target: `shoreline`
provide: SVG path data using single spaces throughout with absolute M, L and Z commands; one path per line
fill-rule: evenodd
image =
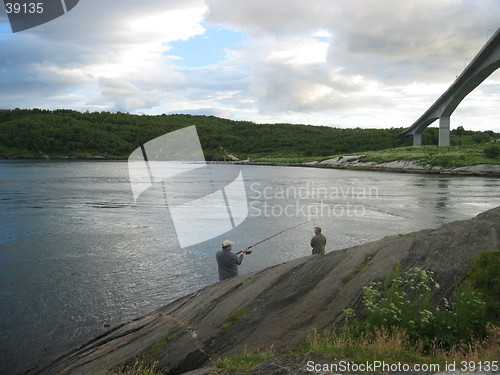
M 453 176 L 500 177 L 500 164 L 481 164 L 469 166 L 453 167 L 447 167 L 427 165 L 421 165 L 411 161 L 394 161 L 385 163 L 367 162 L 362 162 L 358 160 L 364 155 L 349 155 L 351 156 L 337 157 L 325 160 L 302 163 L 270 162 L 263 162 L 244 160 L 236 160 L 232 161 L 222 160 L 211 160 L 206 162 L 209 164 L 228 164 L 245 165 L 268 166 L 299 167 L 324 168 L 365 171 L 418 174 L 446 175 Z M 0 160 L 8 160 L 12 161 L 21 160 L 73 161 L 126 161 L 126 158 L 99 156 L 60 156 L 50 157 L 45 155 L 40 157 L 29 156 L 25 155 L 0 155 Z
M 422 174 L 452 175 L 465 176 L 500 177 L 500 164 L 480 164 L 468 166 L 452 167 L 435 166 L 427 164 L 423 165 L 417 163 L 413 161 L 393 161 L 384 163 L 368 162 L 361 162 L 359 159 L 364 155 L 352 155 L 350 156 L 333 158 L 312 164 L 318 167 L 328 167 L 344 169 L 378 171 L 405 173 Z
M 245 165 L 280 166 L 289 167 L 300 167 L 321 168 L 340 169 L 358 171 L 368 171 L 397 173 L 460 176 L 493 177 L 500 177 L 500 164 L 481 164 L 470 166 L 465 166 L 450 168 L 440 166 L 424 165 L 420 165 L 414 162 L 402 161 L 395 161 L 386 163 L 366 162 L 360 162 L 359 159 L 364 155 L 353 155 L 355 156 L 338 157 L 326 160 L 304 163 L 257 162 L 247 161 L 216 161 L 208 163 L 219 163 Z
M 449 222 L 434 229 L 425 229 L 396 236 L 389 236 L 359 245 L 329 252 L 325 256 L 309 255 L 210 285 L 175 300 L 143 316 L 117 326 L 61 355 L 56 359 L 26 372 L 33 375 L 62 374 L 99 374 L 106 370 L 110 371 L 140 358 L 153 359 L 160 370 L 175 374 L 210 374 L 214 366 L 212 358 L 225 358 L 249 350 L 257 352 L 273 348 L 276 361 L 291 349 L 299 347 L 314 329 L 345 325 L 345 309 L 354 306 L 359 314 L 359 297 L 363 288 L 371 282 L 383 280 L 391 270 L 401 264 L 407 269 L 415 267 L 432 271 L 436 281 L 441 285 L 439 298 L 450 298 L 452 292 L 464 279 L 473 258 L 486 251 L 494 251 L 500 237 L 500 206 L 483 212 L 469 219 Z M 263 360 L 260 365 L 245 374 L 267 374 L 270 362 Z M 310 352 L 304 357 L 296 356 L 288 365 L 296 367 L 299 358 L 310 359 Z M 227 324 L 231 315 L 239 311 L 241 316 Z

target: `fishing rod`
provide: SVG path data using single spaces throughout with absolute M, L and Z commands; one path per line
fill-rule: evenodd
M 266 238 L 246 248 L 248 250 L 255 246 L 260 244 L 268 240 L 285 232 L 292 229 L 305 224 L 311 221 L 312 220 L 307 220 L 307 221 L 295 225 L 291 227 L 285 229 Z M 242 251 L 240 251 L 235 254 L 239 254 L 243 252 Z M 251 251 L 247 251 L 247 254 L 251 254 Z

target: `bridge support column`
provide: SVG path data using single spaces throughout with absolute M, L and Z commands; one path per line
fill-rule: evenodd
M 413 136 L 413 146 L 421 146 L 422 144 L 422 133 L 414 133 Z
M 450 117 L 448 116 L 444 116 L 439 118 L 439 146 L 450 146 Z

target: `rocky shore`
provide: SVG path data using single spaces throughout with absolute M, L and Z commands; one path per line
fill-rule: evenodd
M 235 164 L 262 165 L 316 167 L 358 170 L 409 173 L 436 174 L 452 175 L 475 176 L 500 177 L 500 164 L 483 164 L 451 168 L 447 167 L 428 165 L 424 165 L 411 161 L 394 161 L 386 163 L 364 162 L 359 160 L 365 155 L 356 155 L 342 156 L 320 161 L 316 161 L 304 163 L 257 162 L 249 160 L 240 160 L 230 154 L 231 157 L 223 160 L 213 160 L 207 162 L 216 164 L 220 163 Z M 90 160 L 109 161 L 127 160 L 122 158 L 116 158 L 105 156 L 71 156 L 49 157 L 45 155 L 37 157 L 22 155 L 0 155 L 0 160 L 66 160 L 70 161 L 75 160 L 92 161 Z
M 345 169 L 382 171 L 406 173 L 419 173 L 436 174 L 459 175 L 483 176 L 500 177 L 500 164 L 481 164 L 479 165 L 450 168 L 440 166 L 422 165 L 412 161 L 394 161 L 386 163 L 367 162 L 359 161 L 364 155 L 351 155 L 349 156 L 343 156 L 317 162 L 305 163 L 309 166 L 316 167 L 327 167 Z
M 434 278 L 441 286 L 438 298 L 449 297 L 455 287 L 465 278 L 471 259 L 481 252 L 500 249 L 500 206 L 467 220 L 453 222 L 436 229 L 424 230 L 400 236 L 393 236 L 352 248 L 329 252 L 326 256 L 313 255 L 220 282 L 184 297 L 143 317 L 117 327 L 63 355 L 57 360 L 45 366 L 31 370 L 27 374 L 83 374 L 87 375 L 100 374 L 124 364 L 132 364 L 138 358 L 151 358 L 158 363 L 158 369 L 168 374 L 206 374 L 217 359 L 246 351 L 267 350 L 272 347 L 275 352 L 296 346 L 304 340 L 313 328 L 320 329 L 343 324 L 345 308 L 353 308 L 359 312 L 363 287 L 372 281 L 381 280 L 399 263 L 402 270 L 418 267 L 434 272 Z M 250 372 L 254 374 L 306 373 L 304 369 L 305 358 L 288 360 L 283 358 L 264 363 Z M 287 362 L 298 372 L 283 372 Z
M 413 161 L 395 161 L 384 163 L 368 162 L 364 162 L 360 160 L 364 155 L 351 155 L 347 156 L 342 156 L 320 161 L 301 163 L 271 162 L 257 162 L 249 160 L 234 160 L 212 161 L 209 163 L 217 163 L 257 165 L 284 166 L 327 168 L 370 171 L 376 171 L 402 173 L 436 174 L 447 175 L 475 176 L 496 177 L 500 177 L 500 164 L 482 164 L 470 166 L 454 167 L 454 168 L 430 165 L 423 165 Z

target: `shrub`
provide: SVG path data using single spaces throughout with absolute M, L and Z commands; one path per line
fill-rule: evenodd
M 432 272 L 417 268 L 413 268 L 401 275 L 399 266 L 387 276 L 384 282 L 372 282 L 363 289 L 363 303 L 367 319 L 359 326 L 371 332 L 382 329 L 391 330 L 396 328 L 406 330 L 412 342 L 421 344 L 428 349 L 436 345 L 448 348 L 454 345 L 468 343 L 475 339 L 481 338 L 486 335 L 486 304 L 481 299 L 479 294 L 470 287 L 463 287 L 457 290 L 450 302 L 445 299 L 436 304 L 432 302 L 432 297 L 440 287 L 434 280 Z
M 486 307 L 489 320 L 494 324 L 500 325 L 500 250 L 493 251 L 486 251 L 481 253 L 472 260 L 468 275 L 468 281 L 471 286 L 482 294 L 487 305 Z
M 467 344 L 485 337 L 487 332 L 486 328 L 487 324 L 486 304 L 482 299 L 479 293 L 466 286 L 462 286 L 454 293 L 454 297 L 451 304 L 444 300 L 444 306 L 440 307 L 436 307 L 434 322 L 432 325 L 432 335 L 440 346 L 448 348 L 458 344 Z
M 498 146 L 492 145 L 491 146 L 485 147 L 483 151 L 485 156 L 488 158 L 495 159 L 500 155 L 500 149 Z

